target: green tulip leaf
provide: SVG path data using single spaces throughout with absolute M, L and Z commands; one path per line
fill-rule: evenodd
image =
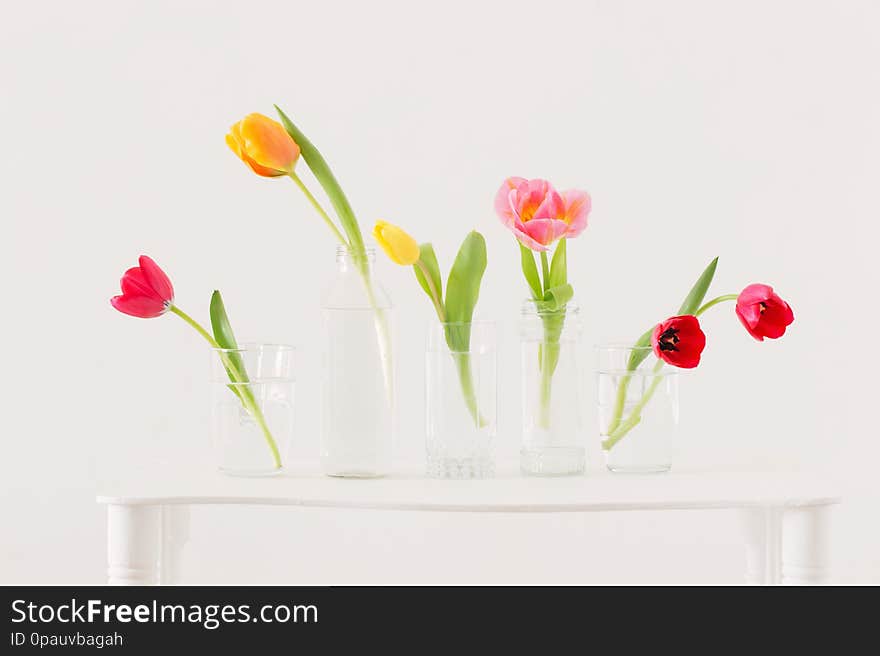
M 702 273 L 679 308 L 678 315 L 694 314 L 701 305 L 707 293 L 715 274 L 719 257 L 715 257 Z M 643 347 L 650 346 L 654 327 L 652 326 L 636 342 L 628 362 L 628 371 L 634 371 L 646 359 L 652 350 Z
M 566 283 L 558 286 L 552 287 L 545 293 L 542 308 L 545 311 L 556 312 L 564 308 L 569 301 L 573 298 L 574 292 L 572 285 Z
M 349 241 L 350 248 L 356 253 L 364 253 L 364 240 L 357 220 L 348 200 L 325 159 L 311 142 L 279 107 L 275 105 L 276 110 L 285 129 L 299 147 L 304 160 L 325 192 L 335 210 Z
M 212 295 L 210 305 L 210 318 L 215 340 L 222 349 L 239 349 L 237 345 L 220 292 L 216 289 Z M 249 381 L 244 364 L 240 354 L 236 352 L 228 352 L 223 363 L 228 376 L 233 383 L 244 383 Z M 236 385 L 228 385 L 230 389 L 241 399 L 241 392 Z
M 466 237 L 461 246 L 448 276 L 445 305 L 447 322 L 453 324 L 464 324 L 447 331 L 447 342 L 452 352 L 465 352 L 469 350 L 470 334 L 470 325 L 479 295 L 481 281 L 487 265 L 487 256 L 485 240 L 479 232 L 473 231 Z
M 525 278 L 531 291 L 533 299 L 540 300 L 543 296 L 543 291 L 538 271 L 533 252 L 522 244 L 517 242 L 521 251 L 521 266 Z
M 563 239 L 559 241 L 552 259 L 550 270 L 548 289 L 552 289 L 557 287 L 561 287 L 567 284 L 567 240 Z
M 428 243 L 424 243 L 419 246 L 420 250 L 420 255 L 419 262 L 413 266 L 414 272 L 417 280 L 419 284 L 435 305 L 438 309 L 442 309 L 443 294 L 442 293 L 442 281 L 438 263 L 432 244 Z M 430 278 L 426 279 L 422 268 L 419 264 L 424 266 Z M 433 284 L 433 292 L 431 287 Z
M 690 315 L 695 313 L 701 305 L 707 293 L 715 274 L 719 257 L 715 257 L 705 269 L 692 288 L 679 309 L 678 315 Z

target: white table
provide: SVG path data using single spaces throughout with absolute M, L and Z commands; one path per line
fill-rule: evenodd
M 515 471 L 490 480 L 450 481 L 423 479 L 419 473 L 401 473 L 385 479 L 363 480 L 327 478 L 313 471 L 292 472 L 273 478 L 233 478 L 214 473 L 158 474 L 148 482 L 127 481 L 109 485 L 96 501 L 108 507 L 108 577 L 111 584 L 172 583 L 178 579 L 179 555 L 188 534 L 188 507 L 199 505 L 287 506 L 309 508 L 375 510 L 413 512 L 518 513 L 582 513 L 627 511 L 716 510 L 741 510 L 747 553 L 747 582 L 767 584 L 786 583 L 820 583 L 827 580 L 830 563 L 830 518 L 832 505 L 841 502 L 834 489 L 815 475 L 781 472 L 684 472 L 639 476 L 590 473 L 586 476 L 559 478 L 522 478 Z

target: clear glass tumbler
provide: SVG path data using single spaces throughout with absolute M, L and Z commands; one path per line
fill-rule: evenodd
M 369 478 L 383 476 L 390 471 L 394 427 L 394 365 L 392 357 L 392 302 L 374 275 L 375 250 L 369 249 L 359 255 L 339 246 L 336 258 L 337 272 L 323 306 L 325 339 L 322 398 L 323 412 L 321 459 L 325 474 L 332 476 Z
M 522 446 L 520 454 L 520 468 L 525 475 L 546 476 L 574 475 L 585 471 L 585 438 L 583 416 L 583 381 L 580 367 L 582 326 L 579 317 L 579 308 L 571 303 L 560 309 L 551 311 L 543 304 L 528 300 L 523 304 L 521 322 L 522 383 Z
M 212 409 L 212 433 L 215 455 L 219 469 L 227 474 L 245 476 L 262 476 L 280 473 L 288 452 L 294 428 L 294 348 L 288 345 L 252 344 L 236 349 L 212 349 L 211 361 Z M 239 370 L 242 366 L 247 375 L 247 382 L 232 381 L 226 372 L 230 364 L 236 364 Z
M 427 476 L 435 478 L 467 479 L 492 477 L 495 473 L 495 455 L 497 388 L 496 334 L 494 322 L 478 321 L 470 323 L 445 323 L 432 325 L 428 333 L 426 357 L 426 432 Z
M 681 370 L 665 364 L 654 355 L 650 346 L 637 348 L 611 345 L 597 348 L 598 364 L 597 368 L 598 412 L 599 427 L 607 468 L 616 473 L 647 473 L 668 471 L 672 465 L 673 446 L 679 419 L 679 377 Z

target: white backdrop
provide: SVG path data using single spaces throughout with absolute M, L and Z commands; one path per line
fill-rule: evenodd
M 366 228 L 382 217 L 435 244 L 445 271 L 465 233 L 476 226 L 487 237 L 490 263 L 477 313 L 502 322 L 501 449 L 506 458 L 517 452 L 519 408 L 516 314 L 524 292 L 515 243 L 494 217 L 491 199 L 505 176 L 547 177 L 562 188 L 586 187 L 595 202 L 589 229 L 569 247 L 570 276 L 585 314 L 587 343 L 635 338 L 647 324 L 672 313 L 696 276 L 715 254 L 721 258 L 713 293 L 734 293 L 749 282 L 770 282 L 793 306 L 797 320 L 783 340 L 758 344 L 738 325 L 729 306 L 706 316 L 709 348 L 699 369 L 684 384 L 679 467 L 797 465 L 825 468 L 842 479 L 848 500 L 837 515 L 838 581 L 880 581 L 877 472 L 880 454 L 876 423 L 877 244 L 880 90 L 880 4 L 869 2 L 389 2 L 105 2 L 8 3 L 0 29 L 2 278 L 4 346 L 0 582 L 101 582 L 104 574 L 104 516 L 92 501 L 99 480 L 134 469 L 160 472 L 169 462 L 205 466 L 208 416 L 207 355 L 200 339 L 173 316 L 147 321 L 120 316 L 107 302 L 140 252 L 152 255 L 173 279 L 181 308 L 206 320 L 211 289 L 221 288 L 240 339 L 295 342 L 301 349 L 299 458 L 317 454 L 317 387 L 321 294 L 333 271 L 334 242 L 291 183 L 254 177 L 225 147 L 224 133 L 243 114 L 284 106 L 329 158 Z M 738 581 L 744 560 L 734 517 L 638 517 L 477 519 L 271 511 L 274 520 L 229 509 L 198 511 L 186 562 L 191 581 L 382 582 L 557 581 Z M 423 453 L 422 349 L 431 308 L 409 273 L 380 259 L 380 276 L 397 305 L 402 415 L 397 459 L 419 462 Z M 592 467 L 599 464 L 599 446 L 592 440 Z

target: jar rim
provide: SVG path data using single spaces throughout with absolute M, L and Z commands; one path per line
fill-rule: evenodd
M 455 322 L 439 322 L 439 325 L 444 326 L 464 326 L 468 325 L 483 326 L 493 326 L 497 324 L 496 320 L 488 319 L 476 319 L 468 322 L 463 321 Z
M 354 256 L 358 255 L 347 245 L 341 244 L 337 244 L 336 249 L 337 255 L 343 255 Z M 376 253 L 376 247 L 364 245 L 364 254 L 369 257 L 370 256 L 374 256 Z
M 295 346 L 289 344 L 279 343 L 246 342 L 241 344 L 236 348 L 221 348 L 211 347 L 211 351 L 221 353 L 242 353 L 267 350 L 275 350 L 281 352 L 294 352 L 297 350 Z
M 650 345 L 635 345 L 631 343 L 619 342 L 594 344 L 593 348 L 597 350 L 610 351 L 652 351 L 653 347 Z
M 580 306 L 575 302 L 569 301 L 557 310 L 539 309 L 538 304 L 546 302 L 532 298 L 528 298 L 523 301 L 522 313 L 533 312 L 537 314 L 550 314 L 564 311 L 568 313 L 576 314 L 580 312 Z

